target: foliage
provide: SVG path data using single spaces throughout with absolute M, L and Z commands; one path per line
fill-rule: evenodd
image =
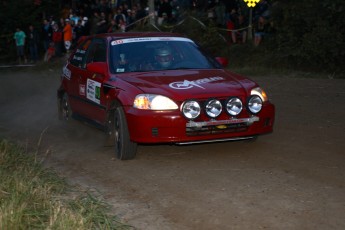
M 344 25 L 345 19 L 345 6 L 342 0 L 326 0 L 322 1 L 312 0 L 291 0 L 287 1 L 281 0 L 270 0 L 272 16 L 268 19 L 273 28 L 269 36 L 265 36 L 263 44 L 259 47 L 244 47 L 228 46 L 224 38 L 229 39 L 228 35 L 215 26 L 212 22 L 208 21 L 204 11 L 192 11 L 182 15 L 183 23 L 175 25 L 166 25 L 153 27 L 148 24 L 137 29 L 144 31 L 152 31 L 157 29 L 164 31 L 176 32 L 187 35 L 207 49 L 212 55 L 234 57 L 233 53 L 239 53 L 235 60 L 245 63 L 254 63 L 278 67 L 297 68 L 309 71 L 330 71 L 334 73 L 345 74 L 343 62 L 345 58 L 345 29 Z M 30 23 L 39 26 L 43 17 L 53 15 L 58 17 L 61 1 L 44 0 L 40 6 L 34 6 L 34 0 L 15 0 L 11 1 L 2 1 L 0 17 L 2 23 L 0 41 L 0 58 L 9 53 L 15 54 L 13 35 L 16 26 L 21 26 L 25 29 Z M 243 13 L 247 13 L 248 8 L 245 7 Z M 262 55 L 257 55 L 259 50 Z
M 215 22 L 206 20 L 199 19 L 193 16 L 186 17 L 186 22 L 177 27 L 172 31 L 178 33 L 183 34 L 192 39 L 198 43 L 210 53 L 215 56 L 227 56 L 228 54 L 227 43 L 226 39 L 218 30 L 215 24 Z
M 0 1 L 0 19 L 1 23 L 0 32 L 0 56 L 9 55 L 7 56 L 15 55 L 15 45 L 13 35 L 17 27 L 19 27 L 25 32 L 27 31 L 30 24 L 34 25 L 36 28 L 40 28 L 42 23 L 42 19 L 49 16 L 54 15 L 55 17 L 59 16 L 59 8 L 60 1 L 52 0 L 42 0 L 40 5 L 35 5 L 33 0 L 15 0 L 7 1 Z
M 2 26 L 0 29 L 0 34 L 7 34 L 15 32 L 15 27 L 20 27 L 25 31 L 29 25 L 32 24 L 36 26 L 40 26 L 44 17 L 48 17 L 52 15 L 58 16 L 59 12 L 59 1 L 51 0 L 43 0 L 40 5 L 35 5 L 33 0 L 13 0 L 9 1 L 2 1 L 0 20 L 2 22 Z
M 54 171 L 44 168 L 34 155 L 27 153 L 25 149 L 19 147 L 5 140 L 0 140 L 0 229 L 130 229 L 130 227 L 119 223 L 116 217 L 107 214 L 108 208 L 100 199 L 96 198 L 89 193 L 78 191 L 72 191 L 63 178 L 59 177 Z
M 328 71 L 332 70 L 335 71 L 345 67 L 341 64 L 345 58 L 345 29 L 344 25 L 345 19 L 345 6 L 342 0 L 326 0 L 322 1 L 312 0 L 306 0 L 302 1 L 296 0 L 288 1 L 275 1 L 273 4 L 273 12 L 272 19 L 275 24 L 277 33 L 275 39 L 269 49 L 275 52 L 278 57 L 284 60 L 288 60 L 299 66 L 309 66 L 313 68 L 322 67 L 320 68 Z

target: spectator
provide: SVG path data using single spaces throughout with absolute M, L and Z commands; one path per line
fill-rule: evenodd
M 63 29 L 65 26 L 66 25 L 65 20 L 64 18 L 60 18 L 59 23 L 59 28 Z
M 52 40 L 52 28 L 48 21 L 49 20 L 44 19 L 43 22 L 42 33 L 41 35 L 43 43 L 44 51 L 47 51 L 48 47 L 49 49 L 50 43 Z
M 67 17 L 67 19 L 65 19 L 66 24 L 64 28 L 63 29 L 63 34 L 64 46 L 66 50 L 67 53 L 69 53 L 72 43 L 72 38 L 73 34 L 72 27 L 70 23 L 70 21 Z
M 161 0 L 160 3 L 160 5 L 158 11 L 158 24 L 160 25 L 162 24 L 164 19 L 163 14 L 164 13 L 166 13 L 168 21 L 171 17 L 172 13 L 172 7 L 169 1 L 170 0 Z
M 128 11 L 130 10 L 128 4 L 126 3 L 123 4 L 122 14 L 124 14 L 127 20 L 128 16 Z
M 126 22 L 122 20 L 124 19 L 120 19 L 119 21 L 119 25 L 118 26 L 121 32 L 126 32 Z
M 90 35 L 90 25 L 89 21 L 87 17 L 84 17 L 82 21 L 82 36 L 86 36 Z
M 72 12 L 70 16 L 69 16 L 71 24 L 73 20 L 74 21 L 74 25 L 78 25 L 77 24 L 80 19 L 78 12 L 79 11 L 72 10 Z
M 120 23 L 121 18 L 122 20 L 122 21 L 126 22 L 126 17 L 124 13 L 123 15 L 121 8 L 118 8 L 115 16 L 114 17 L 116 24 L 119 25 Z
M 30 55 L 31 63 L 35 63 L 38 59 L 38 50 L 39 40 L 39 36 L 38 32 L 34 29 L 33 25 L 31 25 L 29 26 L 28 37 L 28 42 Z
M 107 25 L 106 17 L 105 12 L 101 12 L 100 17 L 100 19 L 98 23 L 97 24 L 97 29 L 96 33 L 98 34 L 102 33 L 106 33 L 107 31 L 108 26 Z
M 261 0 L 256 6 L 254 9 L 253 16 L 254 21 L 258 21 L 261 16 L 268 18 L 270 14 L 269 5 L 267 1 L 268 0 Z
M 240 39 L 240 42 L 245 43 L 247 39 L 247 31 L 246 29 L 247 25 L 245 23 L 244 16 L 242 15 L 238 15 L 237 19 L 235 19 L 235 31 L 232 32 L 232 39 L 233 43 L 237 43 L 239 42 L 238 39 Z
M 178 22 L 178 16 L 176 11 L 173 11 L 172 14 L 172 16 L 170 20 L 170 23 L 175 24 Z
M 112 19 L 110 22 L 110 24 L 107 31 L 109 33 L 113 33 L 117 31 L 118 29 L 118 27 L 116 23 L 115 19 Z
M 134 28 L 135 25 L 133 24 L 135 21 L 135 15 L 133 15 L 133 11 L 129 9 L 127 11 L 128 17 L 126 18 L 127 26 L 127 31 L 128 31 Z
M 92 35 L 97 33 L 97 25 L 98 23 L 101 19 L 99 15 L 98 11 L 94 11 L 93 16 L 91 19 L 90 30 L 90 34 Z
M 55 47 L 54 42 L 50 42 L 49 46 L 45 53 L 44 60 L 46 62 L 50 61 L 53 56 L 55 56 Z
M 62 48 L 63 38 L 63 34 L 61 30 L 58 25 L 54 21 L 52 25 L 53 27 L 53 29 L 52 40 L 54 44 L 55 50 L 55 55 L 59 57 L 62 55 Z
M 228 16 L 227 15 L 226 25 L 227 31 L 229 38 L 231 38 L 232 41 L 232 33 L 233 33 L 235 28 L 234 19 L 235 18 L 237 17 L 236 11 L 235 9 L 231 9 L 229 14 L 227 14 Z
M 168 26 L 168 25 L 170 21 L 168 17 L 167 13 L 164 12 L 162 15 L 162 17 L 160 21 L 160 24 L 158 25 L 163 26 Z
M 19 65 L 20 64 L 22 64 L 22 57 L 25 64 L 27 62 L 26 57 L 24 51 L 25 41 L 26 35 L 18 26 L 15 33 L 14 36 L 14 37 L 16 44 L 18 60 Z
M 146 20 L 142 20 L 144 18 L 147 16 L 147 13 L 139 4 L 135 13 L 134 13 L 136 21 L 139 20 L 141 20 L 140 22 L 139 25 L 141 26 L 145 24 Z
M 263 16 L 260 16 L 258 20 L 254 25 L 254 45 L 257 46 L 260 44 L 264 36 L 267 31 L 267 25 Z
M 75 36 L 74 39 L 73 44 L 77 44 L 77 43 L 82 35 L 83 34 L 83 30 L 82 21 L 80 20 L 78 20 L 78 22 L 74 28 L 73 28 Z

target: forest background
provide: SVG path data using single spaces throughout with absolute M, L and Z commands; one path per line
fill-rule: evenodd
M 183 14 L 185 18 L 192 16 L 195 20 L 187 20 L 177 26 L 170 26 L 159 30 L 183 33 L 195 40 L 217 56 L 221 55 L 229 58 L 231 65 L 242 66 L 251 65 L 272 68 L 292 69 L 315 72 L 326 72 L 345 79 L 345 68 L 343 64 L 345 57 L 345 5 L 343 0 L 302 0 L 273 0 L 269 2 L 271 6 L 271 22 L 274 27 L 274 32 L 269 35 L 259 47 L 254 47 L 250 41 L 241 46 L 229 45 L 229 37 L 226 31 L 207 21 L 207 12 L 202 12 L 191 9 Z M 13 38 L 16 25 L 26 29 L 30 23 L 40 29 L 43 17 L 50 15 L 58 17 L 62 7 L 61 1 L 51 0 L 1 0 L 0 5 L 0 20 L 2 24 L 0 28 L 0 62 L 15 59 L 15 44 Z M 148 24 L 146 30 L 156 31 L 157 28 Z M 201 28 L 200 22 L 207 26 Z

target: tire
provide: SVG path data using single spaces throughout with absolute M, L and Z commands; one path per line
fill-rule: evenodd
M 129 132 L 125 115 L 123 110 L 122 107 L 117 107 L 114 112 L 114 135 L 115 147 L 116 157 L 121 160 L 129 160 L 135 158 L 137 150 L 137 143 L 131 141 L 130 138 Z
M 65 93 L 67 92 L 63 93 L 62 97 L 58 99 L 58 106 L 59 120 L 65 121 L 69 121 L 72 117 L 72 111 L 69 103 L 69 99 L 67 93 Z

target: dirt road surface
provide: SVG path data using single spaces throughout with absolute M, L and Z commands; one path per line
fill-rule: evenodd
M 40 139 L 39 153 L 46 155 L 46 164 L 54 168 L 71 182 L 102 194 L 103 198 L 113 206 L 113 212 L 125 222 L 139 229 L 161 230 L 166 229 L 242 229 L 345 229 L 345 80 L 329 79 L 307 79 L 289 76 L 251 77 L 263 86 L 276 106 L 276 120 L 274 133 L 263 136 L 254 142 L 233 142 L 185 146 L 156 145 L 152 146 L 139 146 L 136 159 L 129 161 L 116 160 L 112 147 L 104 147 L 104 134 L 95 128 L 78 121 L 73 121 L 68 124 L 58 121 L 56 103 L 56 92 L 59 82 L 60 70 L 45 68 L 38 70 L 23 68 L 18 70 L 10 69 L 0 70 L 0 137 L 18 141 L 35 150 Z

